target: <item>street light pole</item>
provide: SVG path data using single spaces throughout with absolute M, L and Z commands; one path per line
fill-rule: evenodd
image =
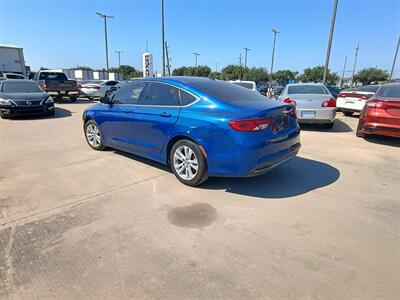
M 121 63 L 120 57 L 123 52 L 121 51 L 113 51 L 118 54 L 118 65 L 120 69 Z
M 329 39 L 328 42 L 326 57 L 324 70 L 323 79 L 323 83 L 326 84 L 327 80 L 329 63 L 331 48 L 334 30 L 335 24 L 336 15 L 338 3 L 338 0 L 334 0 L 334 4 L 331 22 Z
M 356 48 L 354 63 L 353 66 L 351 81 L 350 84 L 350 89 L 353 85 L 354 76 L 356 65 L 358 55 L 359 47 L 359 41 Z
M 194 52 L 193 54 L 195 55 L 195 67 L 197 67 L 197 57 L 201 54 L 197 53 Z
M 245 59 L 244 66 L 245 70 L 247 66 L 247 54 L 250 49 L 251 51 L 251 49 L 244 47 L 245 53 Z
M 399 37 L 399 41 L 398 39 L 397 47 L 395 53 L 393 62 L 392 66 L 389 80 L 391 80 L 393 76 L 394 72 L 394 69 L 396 61 L 399 48 L 400 42 L 400 35 Z
M 345 60 L 343 69 L 341 81 L 340 88 L 341 88 L 343 87 L 345 72 L 347 60 L 347 56 L 345 56 Z
M 106 56 L 106 67 L 107 71 L 109 70 L 108 53 L 108 46 L 107 29 L 107 18 L 114 18 L 113 16 L 109 16 L 98 12 L 96 12 L 96 14 L 104 19 L 105 38 L 105 42 Z
M 163 72 L 163 76 L 165 76 L 166 67 L 165 62 L 165 39 L 164 22 L 164 0 L 161 0 L 161 4 L 162 20 L 162 51 L 163 55 L 162 59 L 163 63 L 163 69 L 162 67 Z
M 270 73 L 270 86 L 272 83 L 272 77 L 274 61 L 275 50 L 276 38 L 276 34 L 280 32 L 275 29 L 270 30 L 274 33 L 273 46 L 272 57 Z

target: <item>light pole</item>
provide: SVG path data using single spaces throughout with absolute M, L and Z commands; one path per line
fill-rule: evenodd
M 107 71 L 109 70 L 108 53 L 108 48 L 107 31 L 107 18 L 114 18 L 113 16 L 109 16 L 98 12 L 96 12 L 96 14 L 104 19 L 104 24 L 105 36 L 105 40 L 106 58 L 106 67 Z
M 338 3 L 338 0 L 334 0 L 334 4 L 331 22 L 329 39 L 328 42 L 326 57 L 324 70 L 323 79 L 323 83 L 326 84 L 327 80 L 329 63 L 331 48 L 334 30 L 335 24 L 336 15 Z
M 358 55 L 359 47 L 359 42 L 358 42 L 355 53 L 355 57 L 353 67 L 351 80 L 350 85 L 350 89 L 353 85 L 354 76 L 356 65 Z
M 275 48 L 276 40 L 276 34 L 280 32 L 275 29 L 270 30 L 274 33 L 273 46 L 272 57 L 270 73 L 270 86 L 272 83 L 272 77 L 274 61 Z
M 341 88 L 343 87 L 344 79 L 345 72 L 347 60 L 347 56 L 345 56 L 345 60 L 343 69 L 341 81 L 340 88 Z
M 193 53 L 195 57 L 195 67 L 197 67 L 197 58 L 200 54 L 195 52 Z
M 113 51 L 118 54 L 118 65 L 120 69 L 121 63 L 121 59 L 120 61 L 121 54 L 124 52 L 120 51 Z
M 393 62 L 392 66 L 389 80 L 391 80 L 393 76 L 395 64 L 396 62 L 398 52 L 400 43 L 400 35 L 399 37 L 399 41 L 398 39 L 397 47 L 395 53 Z
M 164 22 L 164 0 L 161 0 L 161 5 L 162 23 L 162 49 L 163 57 L 162 55 L 163 66 L 162 71 L 163 69 L 163 75 L 164 77 L 166 73 L 164 72 L 166 71 L 165 66 L 166 68 L 165 61 L 165 39 Z
M 244 66 L 245 70 L 247 66 L 247 54 L 250 49 L 251 51 L 251 49 L 244 47 L 245 53 L 245 57 Z

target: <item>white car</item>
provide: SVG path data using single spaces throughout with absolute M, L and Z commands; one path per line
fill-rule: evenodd
M 108 90 L 113 86 L 114 86 L 120 82 L 118 81 L 112 80 L 108 80 L 98 81 L 94 80 L 92 81 L 81 85 L 80 89 L 80 93 L 85 97 L 90 98 L 88 99 L 95 98 L 100 98 L 104 97 L 107 91 Z
M 25 76 L 17 73 L 3 73 L 2 77 L 4 77 L 6 79 L 28 79 Z
M 350 89 L 344 90 L 340 92 L 336 101 L 337 105 L 337 109 L 342 111 L 345 116 L 351 116 L 355 112 L 360 112 L 364 108 L 365 104 L 370 97 L 372 97 L 377 90 L 381 85 L 368 85 L 366 86 L 358 87 Z
M 253 81 L 244 81 L 238 80 L 234 81 L 232 80 L 229 82 L 243 87 L 254 91 L 257 91 L 256 83 Z

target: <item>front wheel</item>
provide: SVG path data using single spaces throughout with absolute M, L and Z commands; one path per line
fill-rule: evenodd
M 9 116 L 3 115 L 5 114 L 0 114 L 0 118 L 3 119 L 9 119 Z
M 201 150 L 199 146 L 191 141 L 187 140 L 180 140 L 173 146 L 170 155 L 170 161 L 171 167 L 176 177 L 183 183 L 190 186 L 195 186 L 199 185 L 207 179 L 208 175 L 205 157 Z
M 90 120 L 85 123 L 84 130 L 86 139 L 90 147 L 95 150 L 103 150 L 104 148 L 102 135 L 100 129 L 97 124 L 94 120 Z

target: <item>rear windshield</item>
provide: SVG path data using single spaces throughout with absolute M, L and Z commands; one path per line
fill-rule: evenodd
M 368 92 L 375 93 L 379 87 L 379 85 L 366 85 L 368 86 L 364 86 L 348 89 L 344 90 L 345 92 L 347 91 L 351 91 Z
M 5 76 L 9 79 L 25 79 L 25 77 L 21 75 L 15 74 L 8 74 Z
M 26 80 L 26 82 L 18 82 L 6 81 L 2 82 L 2 92 L 7 93 L 33 93 L 42 92 L 41 88 L 39 86 L 36 82 Z
M 64 81 L 68 80 L 65 74 L 64 73 L 60 73 L 52 72 L 51 73 L 47 72 L 45 73 L 40 73 L 39 80 L 43 80 Z
M 230 82 L 236 85 L 241 86 L 248 89 L 253 89 L 253 85 L 252 83 L 240 82 Z
M 318 85 L 297 85 L 295 86 L 289 86 L 288 89 L 288 94 L 328 94 L 328 92 L 326 88 L 322 86 Z
M 377 95 L 377 96 L 391 98 L 400 98 L 400 85 L 390 85 L 388 86 L 382 86 Z
M 202 92 L 220 100 L 224 102 L 233 102 L 247 100 L 260 100 L 265 101 L 266 97 L 262 95 L 258 92 L 236 85 L 224 81 L 218 80 L 213 80 L 202 80 L 190 82 L 190 85 L 195 88 Z

